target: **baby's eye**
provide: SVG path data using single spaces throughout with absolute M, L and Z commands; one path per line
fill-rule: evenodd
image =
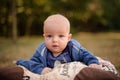
M 52 36 L 53 35 L 48 35 L 45 37 L 51 38 Z
M 61 36 L 61 38 L 65 36 L 63 35 L 59 35 L 60 38 Z

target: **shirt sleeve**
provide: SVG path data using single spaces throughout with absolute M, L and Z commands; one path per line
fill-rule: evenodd
M 43 69 L 43 68 L 42 64 L 29 60 L 28 61 L 26 60 L 18 60 L 16 64 L 19 65 L 26 67 L 27 69 L 34 73 L 41 74 L 41 72 Z
M 80 46 L 80 48 L 79 53 L 82 59 L 82 62 L 86 64 L 86 65 L 95 64 L 99 64 L 98 59 L 93 55 L 94 54 L 90 52 L 85 49 L 84 47 Z
M 87 65 L 94 64 L 92 63 L 97 64 L 99 64 L 99 62 L 97 58 L 93 55 L 94 54 L 84 48 L 79 42 L 73 39 L 71 40 L 73 44 L 73 49 L 74 47 L 73 51 L 74 49 L 73 53 L 74 59 L 78 61 L 82 62 Z
M 16 64 L 19 65 L 26 67 L 27 69 L 35 73 L 40 74 L 41 74 L 42 71 L 45 66 L 46 68 L 46 63 L 45 52 L 41 50 L 43 50 L 44 44 L 43 44 L 39 46 L 36 50 L 32 57 L 31 56 L 30 60 L 18 60 Z M 44 55 L 41 55 L 41 51 L 43 54 Z

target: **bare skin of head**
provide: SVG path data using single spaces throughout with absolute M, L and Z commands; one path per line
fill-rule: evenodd
M 52 53 L 55 57 L 59 55 L 60 53 L 61 55 L 61 52 L 65 49 L 68 42 L 71 38 L 70 29 L 70 24 L 67 18 L 59 14 L 54 14 L 56 15 L 52 15 L 47 18 L 44 23 L 44 30 L 43 28 L 44 34 L 43 35 L 45 39 L 46 46 Z

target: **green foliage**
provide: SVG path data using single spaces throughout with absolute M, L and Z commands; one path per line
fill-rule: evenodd
M 120 14 L 119 16 L 120 12 L 120 0 L 112 0 L 110 1 L 106 0 L 102 0 L 102 7 L 104 8 L 102 8 L 104 12 L 104 17 L 107 21 L 109 23 L 106 25 L 110 28 L 107 30 L 112 30 L 110 31 L 115 30 L 119 31 L 120 29 L 120 23 L 119 25 L 120 18 Z
M 120 0 L 80 0 L 16 0 L 17 4 L 16 9 L 17 7 L 17 11 L 18 29 L 18 36 L 25 36 L 36 35 L 40 35 L 43 33 L 42 30 L 43 22 L 49 15 L 57 13 L 63 14 L 65 16 L 70 20 L 71 26 L 71 31 L 72 33 L 76 33 L 82 31 L 92 32 L 109 31 L 120 31 L 120 23 L 119 25 L 120 17 Z M 11 37 L 12 28 L 11 7 L 11 0 L 0 0 L 0 36 L 9 36 Z

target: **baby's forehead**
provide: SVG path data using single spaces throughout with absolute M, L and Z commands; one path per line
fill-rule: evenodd
M 57 14 L 58 15 L 52 15 L 47 18 L 44 22 L 44 25 L 49 24 L 63 24 L 67 26 L 70 26 L 70 24 L 67 18 L 61 15 Z
M 48 17 L 45 21 L 46 22 L 52 21 L 50 22 L 54 21 L 58 21 L 59 20 L 64 21 L 69 23 L 68 19 L 65 17 L 61 15 L 57 14 L 56 15 L 52 15 Z
M 44 22 L 44 29 L 47 27 L 62 27 L 60 28 L 65 27 L 69 30 L 70 29 L 70 25 L 69 20 L 65 17 L 61 15 L 57 14 L 58 15 L 53 15 L 48 17 Z

